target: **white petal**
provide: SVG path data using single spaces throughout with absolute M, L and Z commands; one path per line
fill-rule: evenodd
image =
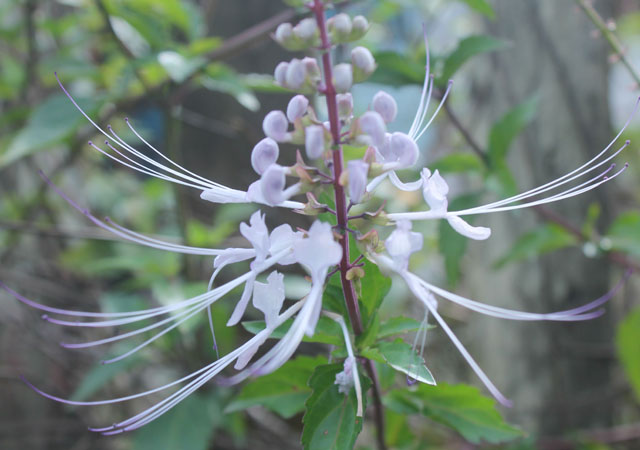
M 210 202 L 223 204 L 228 203 L 247 203 L 252 201 L 248 199 L 247 192 L 226 188 L 213 187 L 203 191 L 200 195 L 201 198 Z
M 383 91 L 379 91 L 373 98 L 372 105 L 373 109 L 380 114 L 384 121 L 387 123 L 393 122 L 396 117 L 398 109 L 397 104 L 395 100 L 392 96 L 387 93 Z
M 277 161 L 279 154 L 279 148 L 277 142 L 271 138 L 267 137 L 258 142 L 252 150 L 251 159 L 251 163 L 253 168 L 258 174 L 262 174 L 269 166 Z
M 297 261 L 308 268 L 311 273 L 312 277 L 324 277 L 324 273 L 330 266 L 338 264 L 342 256 L 342 248 L 334 239 L 330 224 L 317 221 L 312 224 L 306 239 L 301 239 L 294 248 L 294 254 Z
M 255 282 L 253 289 L 253 305 L 258 309 L 264 313 L 267 328 L 272 328 L 276 326 L 277 320 L 285 298 L 284 285 L 284 275 L 274 270 L 267 278 L 267 283 Z
M 462 235 L 471 239 L 478 240 L 484 240 L 489 238 L 491 234 L 491 229 L 486 227 L 476 227 L 472 226 L 461 218 L 457 216 L 451 215 L 446 215 L 447 220 L 452 227 L 456 231 Z
M 309 100 L 303 95 L 295 95 L 289 102 L 287 108 L 286 115 L 289 121 L 292 123 L 296 120 L 304 116 L 307 111 L 309 104 Z

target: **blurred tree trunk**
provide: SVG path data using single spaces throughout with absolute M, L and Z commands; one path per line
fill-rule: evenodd
M 594 38 L 591 25 L 572 1 L 538 0 L 495 0 L 497 19 L 488 24 L 489 33 L 514 44 L 511 48 L 491 56 L 491 65 L 474 81 L 476 94 L 484 98 L 482 117 L 496 118 L 537 92 L 541 96 L 537 118 L 511 150 L 509 161 L 520 191 L 545 183 L 578 167 L 605 147 L 614 134 L 610 126 L 607 96 L 607 50 L 601 39 Z M 611 388 L 612 351 L 614 314 L 610 313 L 587 323 L 532 323 L 474 319 L 470 333 L 483 333 L 482 348 L 475 349 L 489 374 L 516 404 L 509 414 L 528 431 L 545 435 L 562 433 L 574 429 L 608 424 L 612 419 L 615 394 Z M 484 261 L 470 278 L 469 294 L 493 304 L 530 311 L 547 312 L 570 308 L 597 298 L 610 288 L 611 265 L 603 258 L 589 258 L 579 249 L 564 250 L 497 271 L 485 267 L 505 254 L 519 235 L 543 223 L 532 211 L 518 214 L 503 213 L 484 220 L 494 231 L 490 245 L 475 244 L 470 261 Z M 600 226 L 604 226 L 611 216 L 613 189 L 609 186 L 563 202 L 550 207 L 579 228 L 583 224 L 590 204 L 598 203 L 603 210 Z M 610 7 L 601 1 L 596 7 Z

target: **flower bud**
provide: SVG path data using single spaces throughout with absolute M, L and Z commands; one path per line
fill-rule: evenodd
M 253 168 L 258 174 L 262 174 L 268 167 L 277 161 L 279 154 L 279 148 L 277 143 L 271 138 L 268 137 L 263 139 L 254 146 L 251 156 L 251 163 Z
M 293 26 L 289 23 L 281 23 L 277 28 L 275 32 L 275 40 L 285 48 L 289 47 L 294 39 L 293 30 Z
M 311 57 L 306 57 L 301 60 L 304 65 L 307 77 L 313 81 L 319 80 L 321 77 L 321 72 L 318 63 L 316 59 Z
M 349 41 L 352 30 L 352 23 L 351 19 L 348 14 L 344 13 L 340 13 L 330 18 L 327 22 L 327 26 L 333 43 L 340 43 Z
M 297 59 L 292 59 L 287 68 L 285 78 L 285 85 L 288 89 L 297 90 L 303 87 L 306 79 L 306 69 L 304 65 L 301 60 Z
M 360 130 L 369 138 L 364 141 L 373 145 L 378 148 L 381 148 L 384 144 L 385 140 L 386 128 L 384 121 L 380 115 L 380 114 L 374 111 L 368 111 L 359 118 Z
M 266 136 L 278 142 L 285 142 L 289 141 L 291 137 L 287 130 L 289 125 L 289 124 L 285 115 L 282 111 L 270 111 L 265 117 L 263 121 L 263 130 Z
M 334 67 L 333 78 L 334 85 L 338 93 L 343 93 L 347 92 L 351 89 L 353 82 L 353 74 L 351 65 L 346 63 L 342 63 L 337 65 Z
M 387 123 L 393 122 L 396 117 L 397 113 L 397 105 L 393 97 L 387 93 L 383 91 L 379 91 L 373 98 L 373 109 L 380 114 L 384 121 Z
M 352 115 L 353 111 L 353 99 L 351 93 L 347 93 L 343 94 L 337 94 L 336 98 L 338 109 L 338 115 L 341 120 L 345 120 L 349 119 Z
M 396 156 L 401 168 L 407 168 L 413 166 L 418 159 L 419 151 L 418 147 L 414 140 L 404 133 L 396 132 L 391 135 L 390 144 L 391 152 Z
M 260 180 L 260 189 L 263 197 L 266 203 L 271 206 L 279 204 L 286 200 L 284 197 L 284 192 L 286 180 L 285 178 L 286 172 L 285 168 L 276 164 L 271 164 L 264 172 Z
M 349 195 L 351 200 L 354 204 L 359 203 L 365 193 L 368 179 L 368 174 L 369 164 L 361 160 L 350 160 L 347 165 L 349 176 Z
M 322 156 L 325 150 L 325 141 L 324 136 L 325 130 L 323 126 L 319 125 L 312 125 L 305 128 L 305 148 L 307 156 L 311 159 L 316 159 Z
M 303 116 L 307 111 L 309 104 L 309 100 L 305 96 L 301 95 L 297 95 L 292 98 L 288 104 L 287 109 L 286 115 L 290 123 L 292 123 Z
M 307 42 L 312 41 L 319 33 L 315 19 L 309 18 L 305 18 L 300 21 L 293 29 L 294 35 L 301 40 Z
M 286 74 L 289 64 L 290 63 L 284 62 L 280 62 L 276 67 L 274 73 L 274 78 L 277 84 L 284 87 L 286 84 Z
M 353 67 L 353 77 L 355 82 L 360 82 L 365 80 L 375 71 L 376 65 L 374 57 L 368 49 L 359 45 L 351 51 L 351 59 Z
M 357 15 L 359 16 L 354 17 L 352 21 L 352 37 L 351 35 L 352 40 L 357 40 L 361 38 L 365 35 L 369 28 L 369 24 L 366 18 L 361 15 Z

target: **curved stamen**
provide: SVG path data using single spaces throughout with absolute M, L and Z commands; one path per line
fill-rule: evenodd
M 417 141 L 426 131 L 440 111 L 446 101 L 448 96 L 451 91 L 453 83 L 453 80 L 448 80 L 447 87 L 439 104 L 430 119 L 427 123 L 422 129 L 417 136 L 415 136 L 414 140 Z

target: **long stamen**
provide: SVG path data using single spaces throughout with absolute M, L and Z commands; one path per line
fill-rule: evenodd
M 430 74 L 430 54 L 426 29 L 423 23 L 423 34 L 425 45 L 425 55 L 426 59 L 425 70 L 425 77 L 417 112 L 408 134 L 412 137 L 415 132 L 424 119 L 423 110 L 427 110 L 431 95 L 431 89 L 428 89 L 429 83 L 431 78 L 431 87 L 433 86 L 433 78 Z M 425 103 L 425 95 L 426 97 L 426 106 Z M 429 92 L 427 95 L 427 89 Z
M 448 80 L 447 87 L 440 102 L 438 106 L 429 120 L 424 126 L 419 133 L 414 139 L 416 141 L 423 135 L 431 124 L 433 122 L 446 101 L 448 96 L 451 91 L 453 83 L 453 80 Z

